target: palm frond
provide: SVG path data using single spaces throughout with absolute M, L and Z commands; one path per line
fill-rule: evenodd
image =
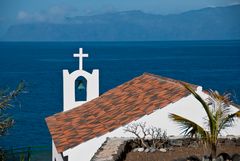
M 239 111 L 235 113 L 235 116 L 239 118 L 240 118 L 240 111 Z
M 174 114 L 170 114 L 169 117 L 180 125 L 183 131 L 186 135 L 193 134 L 200 134 L 200 135 L 205 143 L 207 143 L 211 149 L 211 156 L 216 157 L 216 149 L 218 142 L 218 136 L 221 131 L 222 130 L 228 127 L 232 127 L 236 117 L 240 117 L 240 111 L 237 112 L 233 114 L 231 114 L 231 109 L 230 105 L 232 105 L 232 103 L 230 99 L 230 94 L 228 94 L 220 95 L 217 91 L 209 90 L 208 95 L 210 96 L 205 100 L 192 89 L 188 84 L 182 83 L 183 86 L 201 103 L 207 115 L 207 127 L 208 125 L 210 131 L 205 130 L 200 126 L 193 122 L 187 119 L 180 116 Z
M 221 130 L 226 129 L 224 128 L 232 127 L 234 123 L 235 120 L 233 119 L 237 118 L 235 117 L 240 118 L 240 111 L 238 111 L 232 114 L 229 114 L 228 116 L 223 119 L 219 126 L 218 133 L 219 134 Z
M 182 131 L 182 135 L 183 133 L 186 137 L 187 136 L 191 135 L 189 136 L 199 135 L 202 137 L 200 138 L 207 139 L 208 137 L 208 132 L 206 131 L 199 125 L 194 122 L 183 117 L 175 114 L 169 114 L 169 118 L 171 119 L 179 125 Z
M 23 90 L 25 88 L 25 84 L 22 80 L 18 85 L 14 91 L 10 92 L 9 93 L 5 95 L 6 94 L 1 94 L 0 103 L 0 110 L 3 110 L 9 107 L 12 107 L 12 103 L 11 105 L 12 100 L 16 98 Z
M 9 130 L 10 126 L 11 128 L 14 122 L 14 120 L 13 119 L 8 117 L 9 118 L 6 118 L 0 122 L 0 136 L 5 134 L 8 128 Z
M 210 89 L 209 92 L 210 98 L 214 98 L 213 99 L 225 104 L 227 106 L 228 106 L 232 103 L 230 95 L 231 97 L 231 94 L 229 93 L 224 93 L 223 95 L 219 94 L 219 92 L 218 91 L 214 91 Z
M 207 102 L 204 101 L 201 97 L 201 96 L 196 93 L 194 89 L 191 88 L 188 84 L 184 83 L 181 84 L 184 86 L 192 95 L 193 93 L 193 95 L 202 105 L 207 115 L 209 120 L 210 130 L 210 131 L 214 131 L 215 121 L 215 120 L 211 111 L 210 110 L 209 106 L 208 106 Z

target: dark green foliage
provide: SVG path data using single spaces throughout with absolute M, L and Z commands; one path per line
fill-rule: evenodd
M 7 108 L 13 107 L 13 104 L 16 99 L 17 96 L 23 91 L 24 87 L 24 83 L 25 82 L 21 81 L 18 86 L 17 86 L 15 90 L 11 91 L 7 90 L 4 90 L 0 91 L 0 136 L 4 135 L 9 128 L 14 124 L 14 120 L 6 114 L 4 113 Z
M 43 161 L 50 160 L 51 158 L 51 147 L 49 146 L 31 146 L 26 147 L 12 148 L 4 151 L 4 161 Z M 1 159 L 0 161 L 2 161 Z

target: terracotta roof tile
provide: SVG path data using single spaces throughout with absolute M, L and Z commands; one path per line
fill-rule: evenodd
M 164 107 L 171 103 L 175 102 L 189 94 L 189 92 L 181 85 L 179 81 L 146 73 L 129 81 L 113 89 L 108 91 L 99 97 L 80 106 L 68 111 L 55 114 L 55 115 L 46 118 L 46 121 L 54 142 L 59 153 L 76 146 L 86 141 L 104 134 L 127 124 L 147 114 L 149 114 L 160 108 Z M 192 85 L 195 89 L 198 86 Z

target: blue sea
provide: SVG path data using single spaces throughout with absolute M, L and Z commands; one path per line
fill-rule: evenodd
M 234 101 L 240 104 L 240 41 L 184 41 L 180 42 L 0 42 L 0 89 L 8 88 L 13 89 L 19 81 L 24 80 L 26 83 L 26 92 L 18 97 L 16 107 L 6 110 L 15 120 L 15 126 L 11 128 L 6 136 L 0 138 L 0 146 L 7 147 L 13 147 L 43 145 L 51 145 L 51 139 L 44 118 L 62 110 L 63 105 L 62 70 L 67 69 L 74 72 L 78 67 L 78 59 L 73 57 L 73 53 L 77 53 L 79 47 L 83 47 L 85 53 L 89 53 L 89 58 L 84 60 L 84 69 L 90 71 L 93 69 L 100 69 L 100 94 L 114 87 L 146 72 L 173 78 L 201 85 L 206 89 L 215 89 L 221 92 L 231 92 Z

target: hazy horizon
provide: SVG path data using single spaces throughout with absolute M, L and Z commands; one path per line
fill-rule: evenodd
M 229 5 L 231 6 L 208 8 L 189 11 L 179 14 L 158 15 L 154 14 L 149 14 L 137 11 L 119 12 L 112 12 L 105 14 L 94 16 L 75 16 L 66 18 L 61 21 L 57 18 L 53 21 L 49 20 L 45 21 L 26 21 L 10 27 L 0 37 L 0 41 L 140 41 L 164 41 L 169 40 L 173 41 L 178 40 L 240 40 L 240 22 L 239 18 L 240 12 L 240 5 Z M 27 15 L 22 14 L 23 18 Z
M 130 0 L 132 1 L 124 0 L 113 0 L 115 1 L 107 0 L 101 0 L 101 3 L 97 0 L 80 0 L 82 1 L 74 0 L 44 0 L 40 1 L 32 0 L 23 0 L 19 1 L 7 0 L 1 0 L 0 5 L 0 25 L 9 25 L 21 22 L 26 22 L 37 21 L 41 22 L 52 21 L 56 21 L 56 19 L 62 19 L 66 17 L 86 15 L 91 15 L 104 13 L 111 12 L 126 11 L 133 10 L 138 10 L 142 11 L 146 13 L 161 14 L 166 14 L 179 13 L 209 7 L 214 7 L 227 6 L 236 4 L 240 4 L 240 0 L 201 0 L 203 1 L 185 0 L 180 2 L 177 0 L 151 0 L 147 1 L 141 0 Z

